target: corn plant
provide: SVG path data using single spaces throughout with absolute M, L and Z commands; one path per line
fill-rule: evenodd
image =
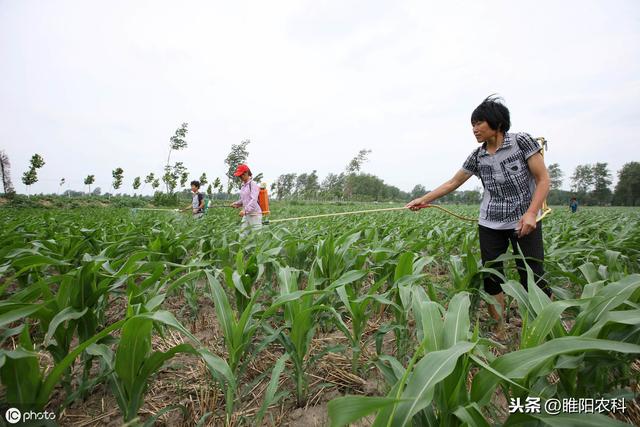
M 261 308 L 256 302 L 260 294 L 259 290 L 254 293 L 242 312 L 236 312 L 231 305 L 224 289 L 213 273 L 207 270 L 206 272 L 209 288 L 209 297 L 213 300 L 218 321 L 223 331 L 228 356 L 227 357 L 228 363 L 233 374 L 238 376 L 240 364 L 249 353 L 253 338 L 259 326 L 258 322 L 254 317 Z
M 267 319 L 283 308 L 284 324 L 276 329 L 264 322 L 263 327 L 268 335 L 267 342 L 277 340 L 284 348 L 294 365 L 294 377 L 296 388 L 296 401 L 299 406 L 303 405 L 307 398 L 308 384 L 306 373 L 307 367 L 311 365 L 329 349 L 312 357 L 307 357 L 312 339 L 316 330 L 318 314 L 322 312 L 330 312 L 336 321 L 336 325 L 348 334 L 346 327 L 333 307 L 322 304 L 321 299 L 338 287 L 343 286 L 361 278 L 365 272 L 357 271 L 347 272 L 325 289 L 317 289 L 311 274 L 305 290 L 299 288 L 299 271 L 284 266 L 278 272 L 280 291 L 280 295 L 263 314 L 263 319 Z
M 378 291 L 384 284 L 387 278 L 385 277 L 373 284 L 365 295 L 359 296 L 353 286 L 342 285 L 335 290 L 341 302 L 344 306 L 350 319 L 351 328 L 344 327 L 349 331 L 347 337 L 351 343 L 352 355 L 352 369 L 354 373 L 359 373 L 359 361 L 362 350 L 364 344 L 362 339 L 370 314 L 370 308 L 371 304 L 375 303 L 394 306 L 397 310 L 402 310 L 388 299 L 386 294 L 378 294 Z
M 426 293 L 416 289 L 411 295 L 413 311 L 415 316 L 420 344 L 414 353 L 406 368 L 395 358 L 388 356 L 382 357 L 377 365 L 392 387 L 386 398 L 350 396 L 335 399 L 328 404 L 329 414 L 334 426 L 345 425 L 371 413 L 378 412 L 373 426 L 403 426 L 411 424 L 434 426 L 461 425 L 458 413 L 470 413 L 473 409 L 486 425 L 479 409 L 474 407 L 466 388 L 467 376 L 475 361 L 482 363 L 480 357 L 486 357 L 486 342 L 478 338 L 477 329 L 471 334 L 469 315 L 469 293 L 459 293 L 454 296 L 447 311 L 437 303 L 429 300 Z

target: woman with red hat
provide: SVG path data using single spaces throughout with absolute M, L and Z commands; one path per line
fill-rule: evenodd
M 257 229 L 261 228 L 262 224 L 262 211 L 258 203 L 259 193 L 260 189 L 258 184 L 253 181 L 252 176 L 252 172 L 246 164 L 240 164 L 235 171 L 234 176 L 238 177 L 242 180 L 242 185 L 240 191 L 240 199 L 230 205 L 236 208 L 242 208 L 238 214 L 242 217 L 241 234 L 245 237 L 248 233 L 248 228 Z

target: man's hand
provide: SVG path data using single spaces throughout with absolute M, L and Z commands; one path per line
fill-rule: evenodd
M 241 205 L 237 202 L 234 202 L 229 205 L 234 208 L 237 208 Z
M 245 212 L 244 210 L 240 210 L 239 215 L 239 216 L 243 217 L 245 216 Z
M 519 238 L 527 235 L 533 231 L 537 227 L 536 220 L 536 213 L 527 211 L 521 218 L 518 223 L 516 227 L 516 232 Z
M 423 207 L 419 206 L 424 204 L 422 198 L 417 198 L 413 200 L 405 205 L 405 207 L 410 209 L 411 210 L 416 211 L 422 208 Z

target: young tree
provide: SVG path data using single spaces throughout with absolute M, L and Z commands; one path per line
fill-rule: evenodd
M 176 162 L 173 167 L 167 165 L 165 168 L 165 173 L 162 178 L 166 185 L 168 193 L 173 193 L 178 184 L 178 180 L 180 180 L 181 187 L 183 187 L 188 179 L 188 175 L 187 171 L 182 162 Z
M 61 187 L 66 183 L 66 179 L 64 177 L 62 178 L 61 179 L 59 183 L 59 187 L 63 188 Z M 70 198 L 70 195 L 69 196 Z
M 213 189 L 217 191 L 215 192 L 221 192 L 223 188 L 221 181 L 219 177 L 217 177 L 214 182 L 213 185 Z
M 636 206 L 640 206 L 640 162 L 630 162 L 623 165 L 622 169 L 618 173 L 618 182 L 615 188 L 613 200 L 613 203 L 617 205 Z
M 226 173 L 228 180 L 228 193 L 235 187 L 240 189 L 240 182 L 235 180 L 234 173 L 238 165 L 245 163 L 250 153 L 247 150 L 247 146 L 251 141 L 247 139 L 238 144 L 233 144 L 230 152 L 225 160 L 225 164 L 229 167 Z
M 4 194 L 8 196 L 12 196 L 16 193 L 12 183 L 10 175 L 10 163 L 8 157 L 4 151 L 0 151 L 0 169 L 2 176 L 3 190 Z
M 208 179 L 207 178 L 206 173 L 203 172 L 199 179 L 200 184 L 203 186 L 207 184 L 208 183 Z
M 30 169 L 23 174 L 22 181 L 27 187 L 27 193 L 30 186 L 37 182 L 38 180 L 37 174 L 37 170 L 44 166 L 45 163 L 42 157 L 38 154 L 34 154 L 30 160 Z
M 550 179 L 550 190 L 558 190 L 561 188 L 563 180 L 563 173 L 560 168 L 558 163 L 553 163 L 548 166 L 548 172 Z
M 138 190 L 140 188 L 141 184 L 141 177 L 137 176 L 139 177 L 135 177 L 133 183 L 133 188 L 134 190 Z
M 157 178 L 153 180 L 152 184 L 152 188 L 155 190 L 160 186 L 160 182 Z
M 167 167 L 170 163 L 170 157 L 173 150 L 177 151 L 186 148 L 188 144 L 186 140 L 185 140 L 187 132 L 188 123 L 185 122 L 176 130 L 174 135 L 170 139 L 169 152 L 167 160 Z
M 367 161 L 367 157 L 372 151 L 368 149 L 363 149 L 347 164 L 346 169 L 347 174 L 352 174 L 360 171 L 363 163 Z
M 184 188 L 189 178 L 188 172 L 185 170 L 180 173 L 180 184 L 181 188 Z
M 112 171 L 112 176 L 114 180 L 113 179 L 112 186 L 115 191 L 116 190 L 120 188 L 122 184 L 123 178 L 123 169 L 119 167 Z
M 163 180 L 165 183 L 167 189 L 167 193 L 172 193 L 176 187 L 178 178 L 181 176 L 181 171 L 176 173 L 179 164 L 182 165 L 181 161 L 177 163 L 172 168 L 170 165 L 170 157 L 173 150 L 177 151 L 187 147 L 187 141 L 185 140 L 187 132 L 188 123 L 185 122 L 176 130 L 174 135 L 170 139 L 169 151 L 166 165 L 165 166 L 165 173 L 163 176 Z
M 152 172 L 145 177 L 144 181 L 145 187 L 146 185 L 147 184 L 152 184 L 155 179 L 155 174 Z M 143 187 L 144 189 L 144 186 Z
M 92 185 L 95 181 L 95 175 L 88 175 L 84 180 L 84 184 L 87 185 L 88 185 L 89 191 L 90 194 L 91 192 L 91 183 Z

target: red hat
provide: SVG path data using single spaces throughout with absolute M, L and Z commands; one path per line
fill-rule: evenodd
M 249 167 L 245 164 L 239 164 L 234 174 L 234 176 L 238 177 L 242 175 L 244 173 L 250 171 Z

